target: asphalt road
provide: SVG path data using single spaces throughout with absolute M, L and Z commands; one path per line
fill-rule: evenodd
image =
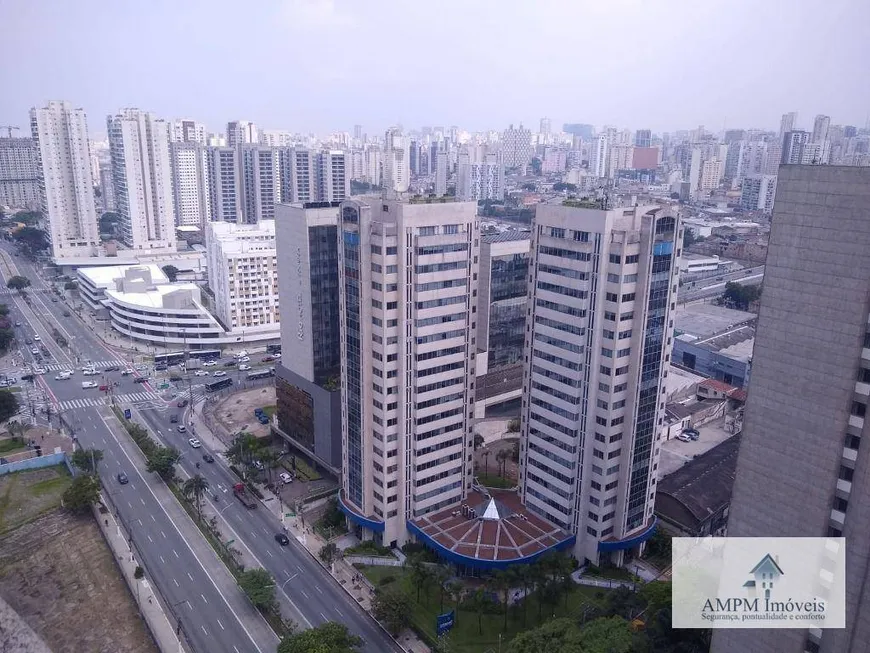
M 63 317 L 64 302 L 52 303 L 48 293 L 39 292 L 40 284 L 35 268 L 20 258 L 13 259 L 19 270 L 33 281 L 32 312 L 17 298 L 14 319 L 22 321 L 21 332 L 39 333 L 55 360 L 50 362 L 78 370 L 70 380 L 56 381 L 54 369 L 37 380 L 56 411 L 59 406 L 65 421 L 73 426 L 82 445 L 105 450 L 102 472 L 125 522 L 142 529 L 145 536 L 136 538 L 136 545 L 166 601 L 189 607 L 190 616 L 180 611 L 185 629 L 197 651 L 272 651 L 277 642 L 247 631 L 261 632 L 262 620 L 234 586 L 235 592 L 249 610 L 242 613 L 221 583 L 215 584 L 199 562 L 157 497 L 164 484 L 136 463 L 133 442 L 119 442 L 113 438 L 100 414 L 105 408 L 71 406 L 98 399 L 104 392 L 80 387 L 83 379 L 109 384 L 122 407 L 132 407 L 152 433 L 184 454 L 178 468 L 182 478 L 199 472 L 207 479 L 215 499 L 207 498 L 209 511 L 217 511 L 225 531 L 229 528 L 235 535 L 234 547 L 245 549 L 276 579 L 278 598 L 284 613 L 305 628 L 331 621 L 342 622 L 365 640 L 364 650 L 371 653 L 400 650 L 379 626 L 308 553 L 300 543 L 291 537 L 289 546 L 280 546 L 273 536 L 282 530 L 279 519 L 262 506 L 248 511 L 230 492 L 234 479 L 225 461 L 214 451 L 216 462 L 210 465 L 201 460 L 207 448 L 194 449 L 187 443 L 192 433 L 179 433 L 169 416 L 183 413 L 174 400 L 165 402 L 149 384 L 135 383 L 132 376 L 122 376 L 119 371 L 84 378 L 79 369 L 87 360 L 108 362 L 122 358 L 104 345 L 77 316 Z M 35 315 L 36 311 L 56 325 L 72 347 L 72 352 L 61 349 Z M 202 391 L 200 384 L 209 377 L 192 377 L 190 383 L 194 396 Z M 116 474 L 123 470 L 131 479 L 128 485 L 117 484 Z M 153 393 L 155 397 L 122 403 L 125 398 L 141 397 L 143 393 Z M 187 379 L 180 384 L 181 397 L 188 395 Z M 243 378 L 246 372 L 229 372 L 236 378 Z
M 764 266 L 758 266 L 735 272 L 701 280 L 681 286 L 678 291 L 678 302 L 683 303 L 704 299 L 721 295 L 724 291 L 727 282 L 737 282 L 743 285 L 756 285 L 763 282 Z

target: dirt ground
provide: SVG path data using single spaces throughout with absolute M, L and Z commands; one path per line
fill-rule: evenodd
M 499 474 L 499 463 L 497 459 L 497 453 L 501 450 L 506 450 L 509 452 L 513 449 L 514 443 L 520 439 L 517 433 L 515 437 L 511 437 L 485 444 L 479 448 L 474 453 L 474 459 L 477 473 L 483 474 L 488 470 L 489 476 L 495 476 Z M 506 465 L 506 476 L 509 480 L 518 481 L 518 465 L 512 459 L 508 458 Z M 487 452 L 489 453 L 487 461 Z
M 276 402 L 276 395 L 274 386 L 267 386 L 229 395 L 213 408 L 215 417 L 228 432 L 233 434 L 243 430 L 249 432 L 257 437 L 267 437 L 270 432 L 269 424 L 262 425 L 253 414 L 254 409 L 260 407 L 274 406 Z
M 57 466 L 0 476 L 0 538 L 5 532 L 20 526 L 46 512 L 59 506 L 61 496 L 72 480 L 65 467 Z
M 92 517 L 73 517 L 56 507 L 24 524 L 0 536 L 0 595 L 44 640 L 54 653 L 156 653 L 157 649 L 139 616 L 128 590 Z M 54 490 L 45 492 L 46 482 L 62 478 L 54 468 L 10 475 L 17 477 L 11 493 L 9 477 L 0 478 L 8 497 L 30 494 L 34 499 L 19 499 L 15 505 L 15 516 L 19 523 L 36 516 L 52 496 L 57 506 Z

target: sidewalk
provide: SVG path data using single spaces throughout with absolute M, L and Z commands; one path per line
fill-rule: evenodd
M 130 547 L 121 527 L 114 515 L 114 508 L 108 500 L 108 495 L 104 493 L 101 500 L 108 509 L 104 512 L 94 505 L 94 515 L 106 541 L 112 551 L 117 563 L 128 586 L 137 603 L 139 611 L 146 623 L 159 649 L 164 653 L 173 653 L 188 650 L 176 636 L 175 629 L 161 604 L 162 599 L 157 596 L 156 588 L 152 587 L 146 576 L 138 581 L 134 577 L 135 570 L 138 565 L 135 554 Z

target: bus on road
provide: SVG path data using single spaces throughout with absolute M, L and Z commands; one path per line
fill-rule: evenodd
M 247 379 L 251 380 L 258 379 L 269 378 L 274 376 L 274 367 L 269 369 L 260 370 L 249 372 L 247 375 Z
M 214 350 L 197 350 L 188 352 L 188 357 L 191 359 L 197 359 L 202 361 L 215 360 L 221 358 L 221 350 L 218 349 Z
M 233 384 L 232 378 L 228 377 L 224 377 L 205 384 L 205 388 L 207 392 L 214 392 L 221 389 L 229 387 Z
M 169 352 L 171 353 L 159 354 L 154 354 L 154 365 L 165 364 L 171 366 L 180 364 L 184 362 L 187 356 L 186 352 Z

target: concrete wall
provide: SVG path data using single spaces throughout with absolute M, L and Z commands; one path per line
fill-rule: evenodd
M 47 454 L 40 457 L 35 457 L 8 463 L 4 465 L 0 465 L 0 475 L 27 470 L 38 469 L 62 464 L 66 465 L 71 474 L 73 474 L 73 470 L 69 461 L 63 451 L 55 453 Z
M 692 369 L 699 374 L 728 383 L 737 387 L 744 387 L 748 385 L 749 375 L 749 364 L 729 357 L 719 352 L 709 350 L 703 347 L 686 342 L 677 338 L 673 342 L 672 359 L 675 363 L 685 367 L 689 367 L 684 356 L 685 352 L 695 356 L 695 363 Z

